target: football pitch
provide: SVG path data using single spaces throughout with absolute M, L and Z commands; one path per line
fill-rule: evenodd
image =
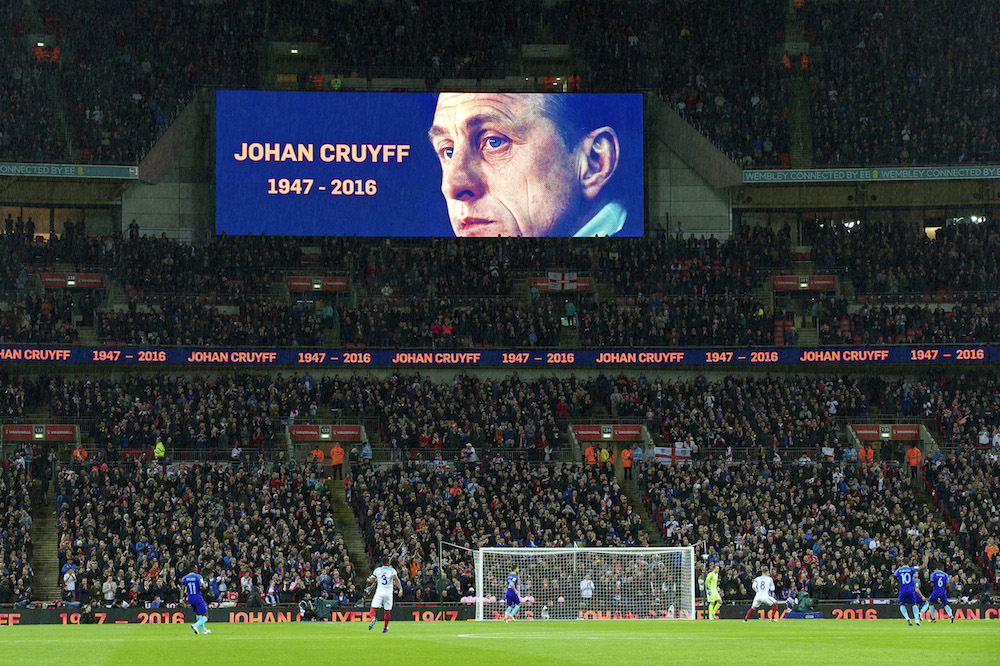
M 540 664 L 669 664 L 706 663 L 751 664 L 1000 664 L 1000 627 L 994 621 L 942 622 L 907 628 L 904 621 L 783 620 L 779 622 L 724 620 L 714 622 L 618 621 L 585 622 L 443 623 L 393 622 L 385 635 L 379 623 L 369 632 L 366 623 L 211 624 L 212 634 L 195 636 L 188 624 L 76 626 L 48 625 L 2 627 L 2 664 L 214 664 L 393 664 L 457 664 L 462 666 Z

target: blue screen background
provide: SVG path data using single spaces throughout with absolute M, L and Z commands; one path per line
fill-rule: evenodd
M 216 91 L 216 232 L 232 235 L 256 234 L 316 236 L 332 235 L 385 236 L 454 236 L 441 190 L 441 168 L 426 134 L 432 122 L 437 95 L 432 93 L 329 93 L 274 91 Z M 633 235 L 642 235 L 642 95 L 616 95 L 629 121 L 617 129 L 624 147 L 621 161 L 631 160 L 625 172 L 638 175 L 628 183 L 627 202 Z M 319 148 L 323 144 L 409 144 L 409 155 L 402 161 L 350 163 L 322 162 Z M 314 144 L 313 162 L 235 160 L 244 143 Z M 331 195 L 330 180 L 376 180 L 378 191 L 375 196 Z M 268 194 L 269 179 L 314 179 L 310 194 Z M 590 95 L 573 95 L 583 104 Z

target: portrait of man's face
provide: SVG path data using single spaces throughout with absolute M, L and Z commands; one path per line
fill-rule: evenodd
M 442 192 L 446 201 L 451 225 L 456 236 L 471 237 L 572 235 L 593 212 L 589 210 L 617 163 L 617 139 L 610 128 L 603 128 L 603 139 L 593 132 L 575 145 L 567 146 L 554 120 L 546 112 L 544 96 L 495 93 L 443 93 L 439 96 L 429 137 L 442 167 Z M 608 134 L 614 142 L 612 154 L 588 159 L 609 144 Z M 591 172 L 604 169 L 597 178 Z

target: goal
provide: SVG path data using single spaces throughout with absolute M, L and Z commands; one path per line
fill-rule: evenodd
M 476 620 L 503 619 L 507 575 L 517 566 L 522 603 L 519 617 L 538 620 L 601 619 L 695 619 L 694 547 L 653 548 L 508 548 L 485 547 L 475 551 L 476 601 Z

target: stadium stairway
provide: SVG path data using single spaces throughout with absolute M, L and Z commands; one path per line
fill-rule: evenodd
M 33 596 L 35 600 L 52 601 L 60 599 L 61 593 L 58 551 L 58 534 L 54 509 L 54 492 L 55 484 L 50 484 L 43 505 L 36 507 L 32 528 L 32 543 L 33 547 L 32 568 L 34 573 Z
M 53 122 L 62 144 L 65 148 L 64 161 L 71 163 L 81 163 L 83 154 L 76 143 L 76 139 L 69 121 L 68 107 L 61 86 L 57 67 L 41 67 L 34 70 L 39 76 L 38 80 L 48 108 L 47 114 Z M 22 16 L 25 26 L 30 34 L 44 35 L 46 31 L 38 8 L 43 3 L 24 0 L 23 5 L 24 12 Z M 62 52 L 62 63 L 72 62 L 72 56 L 68 50 Z M 64 43 L 61 48 L 67 49 Z
M 774 293 L 770 283 L 770 277 L 768 277 L 767 282 L 761 286 L 754 288 L 751 292 L 751 296 L 762 304 L 766 311 L 771 311 L 774 307 Z
M 789 100 L 790 115 L 788 120 L 790 140 L 790 162 L 793 169 L 811 168 L 812 164 L 813 154 L 810 113 L 810 93 L 808 80 L 796 79 L 790 83 Z
M 97 346 L 98 340 L 96 329 L 92 326 L 76 325 L 78 342 L 82 345 L 93 346 Z
M 636 482 L 624 480 L 622 467 L 618 466 L 616 470 L 618 481 L 632 509 L 641 515 L 642 522 L 642 529 L 646 533 L 650 546 L 657 547 L 663 547 L 667 545 L 642 499 Z
M 270 297 L 272 302 L 283 305 L 290 305 L 292 301 L 291 293 L 288 288 L 287 284 L 284 279 L 270 283 Z
M 364 587 L 364 581 L 371 569 L 372 562 L 370 558 L 357 520 L 351 505 L 347 502 L 342 482 L 328 477 L 326 482 L 331 494 L 331 502 L 336 529 L 342 536 L 356 573 L 355 584 Z
M 788 123 L 790 162 L 793 169 L 811 168 L 813 158 L 813 145 L 811 127 L 811 119 L 810 84 L 805 72 L 800 72 L 800 75 L 790 82 L 787 94 L 787 102 L 790 112 Z M 786 17 L 783 52 L 796 54 L 804 51 L 813 58 L 820 55 L 815 46 L 807 43 L 808 37 L 803 23 L 795 12 L 790 12 Z M 799 65 L 797 56 L 795 65 Z M 801 48 L 805 42 L 805 49 Z

